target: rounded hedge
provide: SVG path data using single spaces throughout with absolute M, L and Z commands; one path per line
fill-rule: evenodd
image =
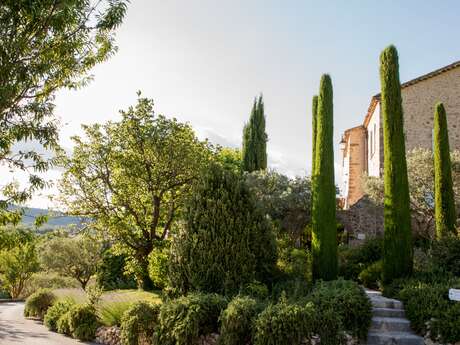
M 51 307 L 54 302 L 56 298 L 54 294 L 48 289 L 40 289 L 28 297 L 25 304 L 24 311 L 24 317 L 37 317 L 42 319 L 46 313 L 49 307 Z
M 351 335 L 359 337 L 361 339 L 365 339 L 371 324 L 372 312 L 372 308 L 371 303 L 364 290 L 355 282 L 340 279 L 333 281 L 325 282 L 319 281 L 314 287 L 312 292 L 308 298 L 308 300 L 314 303 L 318 313 L 323 314 L 324 311 L 333 310 L 339 316 L 345 331 L 349 332 Z
M 69 311 L 65 314 L 72 337 L 83 341 L 90 340 L 94 339 L 96 331 L 99 325 L 95 310 L 93 306 L 86 304 L 82 305 L 75 305 L 71 307 Z
M 254 323 L 254 345 L 284 345 L 301 344 L 304 340 L 308 340 L 312 337 L 315 326 L 315 312 L 313 306 L 310 304 L 303 306 L 295 304 L 288 304 L 283 302 L 269 306 L 259 314 Z
M 49 330 L 53 331 L 57 331 L 57 323 L 60 318 L 66 313 L 70 310 L 75 303 L 70 300 L 59 300 L 51 306 L 47 311 L 44 317 L 44 324 Z
M 246 344 L 250 342 L 252 337 L 252 324 L 261 308 L 257 301 L 252 298 L 244 296 L 237 296 L 230 302 L 225 310 L 223 310 L 220 316 L 220 330 L 219 345 L 235 345 Z
M 218 332 L 218 320 L 221 313 L 226 307 L 228 302 L 225 297 L 215 294 L 188 294 L 190 295 L 181 297 L 163 304 L 160 308 L 158 329 L 154 337 L 154 345 L 190 345 L 197 341 L 201 335 L 207 335 Z
M 158 322 L 158 317 L 160 305 L 141 301 L 135 303 L 128 309 L 124 312 L 121 319 L 120 334 L 121 341 L 123 345 L 138 345 L 140 338 L 144 338 L 151 339 L 152 337 Z

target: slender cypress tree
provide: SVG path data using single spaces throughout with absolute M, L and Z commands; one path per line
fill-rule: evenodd
M 312 101 L 312 171 L 311 176 L 313 177 L 314 176 L 315 168 L 316 146 L 317 120 L 318 95 L 314 95 Z
M 384 244 L 383 267 L 383 278 L 385 282 L 389 282 L 393 279 L 409 275 L 412 271 L 413 257 L 408 181 L 405 151 L 405 142 L 403 124 L 403 113 L 399 72 L 398 54 L 395 46 L 389 46 L 380 55 L 381 104 L 383 117 L 384 151 Z
M 435 183 L 435 209 L 436 231 L 436 237 L 439 239 L 455 230 L 455 224 L 456 216 L 452 177 L 451 174 L 451 165 L 447 122 L 445 109 L 442 103 L 438 103 L 435 108 L 434 123 L 434 161 Z
M 320 91 L 318 99 L 318 104 L 316 126 L 315 161 L 313 202 L 312 215 L 312 235 L 313 275 L 314 279 L 332 280 L 336 279 L 338 270 L 337 251 L 336 210 L 336 193 L 334 175 L 333 130 L 333 92 L 331 79 L 329 75 L 323 75 L 320 84 Z
M 259 98 L 254 100 L 254 102 L 249 122 L 245 126 L 243 132 L 243 148 L 242 152 L 243 162 L 243 170 L 250 172 L 258 170 L 265 170 L 267 167 L 267 155 L 266 151 L 267 135 L 265 131 L 266 124 L 265 119 L 263 99 L 261 95 Z

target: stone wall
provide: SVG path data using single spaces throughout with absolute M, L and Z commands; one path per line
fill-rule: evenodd
M 346 210 L 341 210 L 337 212 L 337 217 L 339 221 L 344 227 L 348 234 L 349 238 L 349 244 L 353 245 L 358 244 L 368 238 L 383 235 L 383 208 L 375 206 L 373 203 L 366 198 L 362 198 L 348 209 Z
M 406 149 L 408 150 L 419 147 L 432 149 L 434 106 L 439 101 L 443 102 L 446 109 L 450 143 L 451 149 L 460 149 L 460 68 L 455 68 L 438 75 L 406 87 L 402 89 L 402 93 L 404 113 L 404 121 L 406 140 Z

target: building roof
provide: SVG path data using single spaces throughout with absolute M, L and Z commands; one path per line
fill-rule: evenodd
M 411 86 L 420 82 L 431 78 L 456 68 L 460 66 L 460 60 L 452 63 L 448 65 L 433 71 L 401 84 L 401 89 Z M 380 92 L 371 98 L 371 101 L 363 123 L 363 127 L 367 127 L 368 124 L 377 105 L 380 101 Z

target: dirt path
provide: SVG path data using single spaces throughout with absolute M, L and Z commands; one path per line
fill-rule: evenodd
M 26 319 L 23 316 L 24 302 L 13 302 L 9 303 L 0 303 L 0 345 L 15 345 L 19 344 L 32 345 L 66 345 L 89 344 L 93 344 L 95 343 L 82 342 L 64 336 L 60 334 L 48 331 L 40 322 Z

